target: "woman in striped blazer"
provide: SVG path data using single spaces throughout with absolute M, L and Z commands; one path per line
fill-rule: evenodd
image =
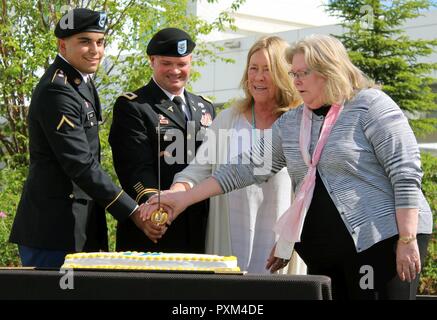
M 418 145 L 406 118 L 397 104 L 381 90 L 376 89 L 360 70 L 352 64 L 342 43 L 333 37 L 324 35 L 313 35 L 296 42 L 286 54 L 293 66 L 290 75 L 304 102 L 301 106 L 282 115 L 273 125 L 271 139 L 263 139 L 248 152 L 240 155 L 242 165 L 223 165 L 210 177 L 187 192 L 169 193 L 161 197 L 161 202 L 169 206 L 173 219 L 188 205 L 206 198 L 264 181 L 284 167 L 289 171 L 295 195 L 292 205 L 276 224 L 275 230 L 280 237 L 266 266 L 273 271 L 279 269 L 290 257 L 293 247 L 308 266 L 308 273 L 326 275 L 332 279 L 333 299 L 414 299 L 432 228 L 432 214 L 421 190 L 422 175 Z M 267 170 L 257 170 L 261 161 L 271 163 Z

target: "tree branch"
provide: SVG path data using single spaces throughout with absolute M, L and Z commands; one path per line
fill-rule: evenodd
M 40 15 L 42 23 L 45 29 L 48 29 L 49 27 L 44 18 L 44 13 L 43 15 L 44 9 L 40 0 L 38 0 L 37 6 L 39 10 Z
M 116 22 L 109 25 L 108 26 L 107 30 L 111 30 L 110 31 L 108 34 L 108 36 L 110 36 L 115 32 L 114 27 L 118 25 L 124 17 L 126 13 L 127 10 L 133 5 L 134 1 L 135 0 L 131 0 L 127 6 L 126 4 L 126 6 L 120 14 Z

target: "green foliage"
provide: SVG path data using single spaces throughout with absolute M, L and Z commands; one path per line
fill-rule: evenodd
M 16 246 L 8 242 L 10 231 L 15 214 L 16 206 L 17 206 L 25 178 L 27 168 L 18 168 L 10 169 L 8 167 L 0 171 L 0 211 L 6 214 L 6 218 L 0 218 L 0 266 L 17 266 L 20 264 L 19 260 L 18 251 Z
M 422 179 L 422 188 L 432 210 L 434 223 L 433 234 L 428 247 L 428 253 L 426 261 L 422 271 L 419 291 L 423 294 L 430 294 L 437 295 L 437 158 L 427 153 L 422 153 L 422 164 L 424 172 L 424 175 Z
M 428 153 L 422 153 L 421 157 L 424 174 L 422 180 L 422 189 L 430 205 L 431 209 L 436 216 L 437 212 L 437 158 Z
M 54 54 L 50 48 L 54 47 L 55 39 L 47 32 L 49 27 L 43 17 L 33 8 L 37 6 L 36 1 L 18 1 L 13 0 L 0 2 L 0 113 L 8 122 L 0 128 L 0 146 L 13 161 L 8 162 L 12 165 L 28 163 L 27 150 L 27 130 L 26 119 L 27 113 L 26 102 L 37 81 L 36 73 L 43 67 L 47 66 L 48 59 L 52 58 Z M 36 25 L 30 21 L 37 21 Z
M 112 114 L 111 109 L 107 109 L 109 110 L 104 110 L 104 116 L 105 120 L 100 127 L 99 133 L 101 144 L 101 164 L 106 173 L 110 175 L 112 179 L 115 183 L 119 184 L 118 178 L 115 172 L 112 161 L 112 150 L 109 144 L 108 138 L 109 136 L 110 126 L 112 122 Z M 115 251 L 116 233 L 116 228 L 117 222 L 113 216 L 107 213 L 106 218 L 108 229 L 108 242 L 110 251 Z
M 345 33 L 337 36 L 344 44 L 349 51 L 352 61 L 367 75 L 377 83 L 382 85 L 382 89 L 393 98 L 402 109 L 418 116 L 437 110 L 437 94 L 432 92 L 430 85 L 436 81 L 429 76 L 433 70 L 437 70 L 437 63 L 429 63 L 419 62 L 418 58 L 428 56 L 434 51 L 437 44 L 437 39 L 427 40 L 421 39 L 413 40 L 409 38 L 401 27 L 406 20 L 418 17 L 433 6 L 434 1 L 421 0 L 413 1 L 343 0 L 331 0 L 326 7 L 328 12 L 342 19 L 342 24 L 345 29 Z M 426 120 L 416 120 L 411 123 L 413 128 L 418 136 L 436 130 L 436 120 Z

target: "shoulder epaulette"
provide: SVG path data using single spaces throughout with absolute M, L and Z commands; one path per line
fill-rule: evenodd
M 201 98 L 210 103 L 213 104 L 213 101 L 208 98 L 204 97 L 206 96 L 199 95 Z
M 67 82 L 67 77 L 64 73 L 63 70 L 60 69 L 56 69 L 56 70 L 52 78 L 51 82 L 53 83 L 55 80 L 60 79 L 64 82 L 65 85 Z
M 133 100 L 138 97 L 137 95 L 131 92 L 125 92 L 120 95 L 128 99 L 129 100 Z

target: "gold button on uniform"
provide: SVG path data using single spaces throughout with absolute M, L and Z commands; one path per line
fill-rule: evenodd
M 73 193 L 72 195 L 71 193 L 69 196 L 70 199 L 73 199 L 74 197 Z

